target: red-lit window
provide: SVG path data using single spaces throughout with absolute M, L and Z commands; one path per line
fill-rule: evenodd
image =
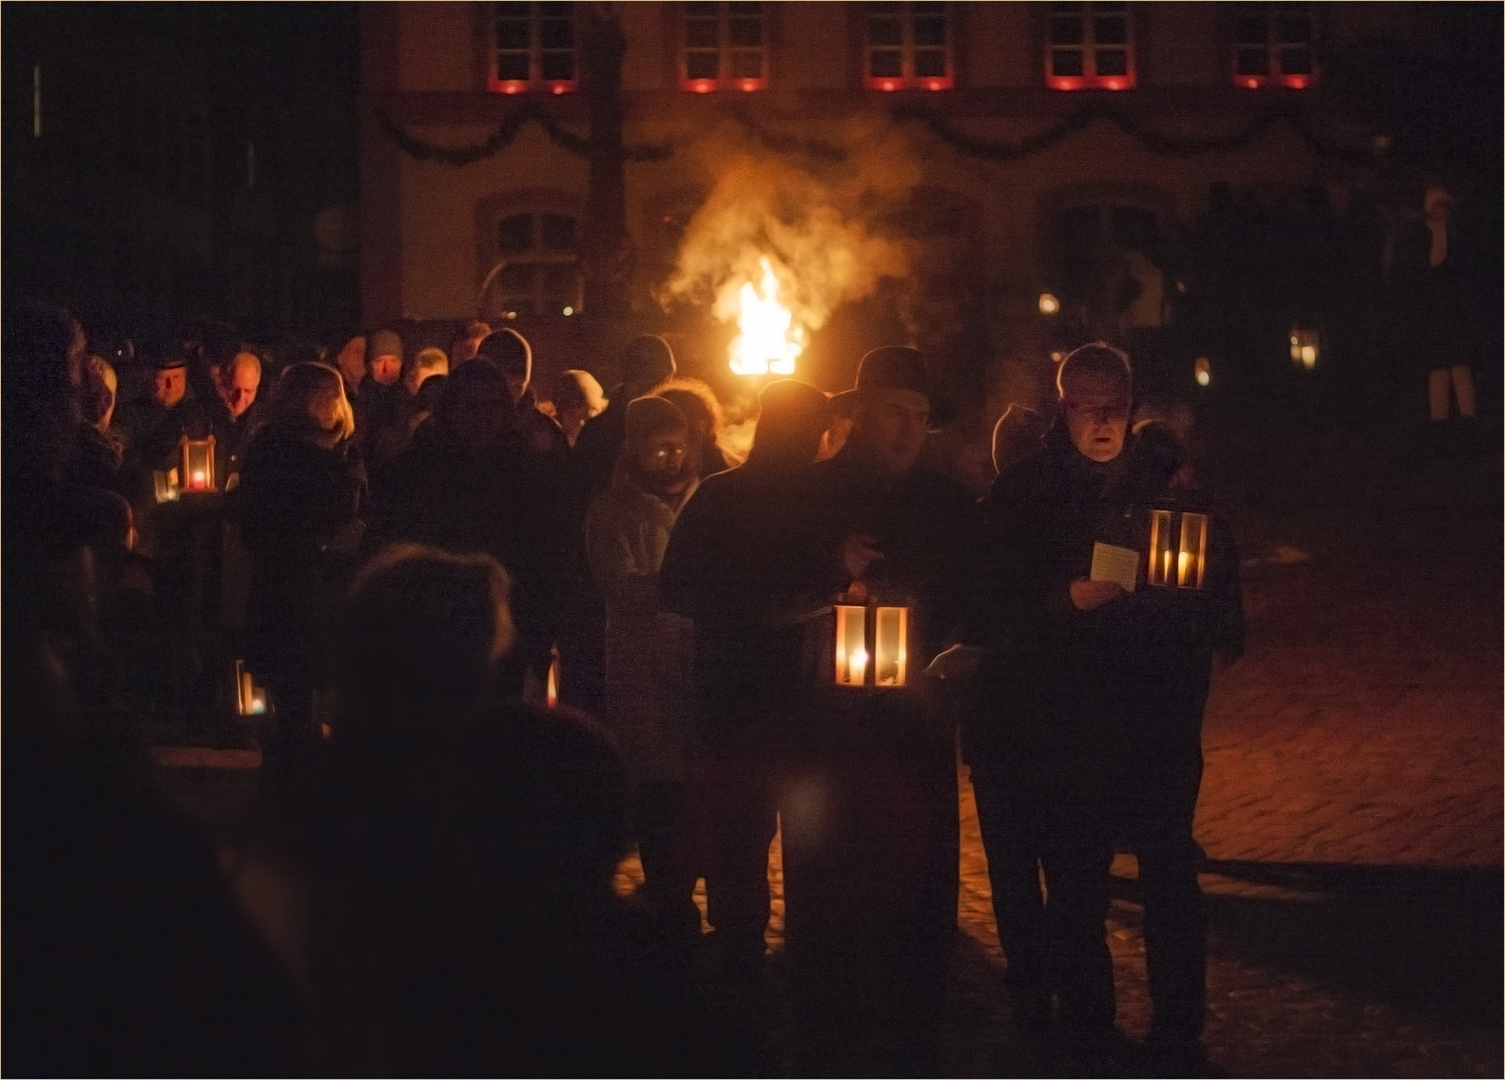
M 496 248 L 501 258 L 488 277 L 483 298 L 484 314 L 489 317 L 514 318 L 519 315 L 575 315 L 583 309 L 583 290 L 577 218 L 569 213 L 525 211 L 504 216 L 497 225 Z
M 576 4 L 568 2 L 498 2 L 493 5 L 494 39 L 489 75 L 489 90 L 498 93 L 544 92 L 565 93 L 579 89 L 579 60 L 577 50 Z
M 696 92 L 708 92 L 719 89 L 760 90 L 767 86 L 768 54 L 765 4 L 757 2 L 690 2 L 684 4 L 683 46 L 680 64 L 680 88 Z
M 1136 73 L 1132 21 L 1127 3 L 1094 2 L 1090 3 L 1054 3 L 1049 6 L 1045 66 L 1047 87 L 1059 90 L 1102 89 L 1125 90 L 1135 87 Z
M 1242 3 L 1235 6 L 1233 42 L 1233 78 L 1236 85 L 1246 88 L 1279 87 L 1304 90 L 1317 80 L 1312 5 L 1308 3 Z
M 946 2 L 873 2 L 867 3 L 864 84 L 867 88 L 889 91 L 903 89 L 946 90 L 953 89 L 952 23 Z

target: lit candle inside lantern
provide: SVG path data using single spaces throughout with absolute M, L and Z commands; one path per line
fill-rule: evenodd
M 558 703 L 559 660 L 556 652 L 552 658 L 547 672 L 545 692 L 545 706 L 550 709 L 556 708 Z
M 864 684 L 868 655 L 864 649 L 851 653 L 849 660 L 849 684 L 859 686 Z
M 191 491 L 212 491 L 216 489 L 214 470 L 214 458 L 215 437 L 211 435 L 203 440 L 184 440 L 182 447 L 182 474 L 187 483 L 187 489 Z
M 240 709 L 241 715 L 249 715 L 252 710 L 252 705 L 254 698 L 254 688 L 252 676 L 247 672 L 241 672 L 239 679 Z
M 1188 576 L 1189 553 L 1184 550 L 1178 553 L 1177 578 L 1177 584 L 1184 587 L 1188 581 Z
M 1161 575 L 1161 581 L 1167 583 L 1170 581 L 1171 564 L 1172 553 L 1167 549 L 1164 553 L 1164 563 Z
M 250 705 L 250 714 L 255 715 L 265 714 L 266 710 L 266 693 L 265 688 L 253 688 Z

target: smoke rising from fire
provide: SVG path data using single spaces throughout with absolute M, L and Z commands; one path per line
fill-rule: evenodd
M 902 131 L 880 120 L 849 121 L 830 146 L 797 145 L 778 152 L 731 125 L 698 143 L 700 166 L 715 179 L 712 191 L 686 228 L 674 272 L 657 292 L 665 306 L 676 300 L 710 304 L 713 316 L 724 323 L 738 320 L 743 285 L 764 281 L 764 258 L 777 278 L 779 300 L 791 310 L 796 330 L 821 328 L 838 306 L 870 295 L 884 277 L 907 274 L 906 250 L 898 238 L 884 235 L 875 223 L 883 212 L 903 202 L 919 182 L 921 173 Z

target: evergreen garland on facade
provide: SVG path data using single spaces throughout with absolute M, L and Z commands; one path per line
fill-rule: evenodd
M 1182 157 L 1244 149 L 1278 125 L 1289 125 L 1314 155 L 1357 163 L 1373 160 L 1372 153 L 1326 140 L 1314 130 L 1303 110 L 1296 108 L 1269 109 L 1256 115 L 1231 134 L 1203 136 L 1173 136 L 1153 129 L 1132 111 L 1107 102 L 1088 101 L 1051 127 L 1016 141 L 986 140 L 966 134 L 941 112 L 919 101 L 893 104 L 889 113 L 896 122 L 918 122 L 960 154 L 1001 165 L 1045 151 L 1101 119 L 1114 125 L 1154 155 Z M 565 129 L 538 103 L 525 100 L 482 142 L 463 147 L 447 147 L 421 140 L 402 127 L 385 107 L 375 106 L 375 116 L 383 131 L 411 158 L 462 167 L 493 156 L 512 144 L 525 124 L 536 121 L 558 147 L 582 157 L 590 156 L 590 140 Z M 765 130 L 743 109 L 729 114 L 748 134 L 778 153 L 803 152 L 827 160 L 846 156 L 843 150 L 826 144 L 805 141 Z M 639 144 L 623 147 L 627 161 L 663 161 L 674 154 L 674 142 L 652 145 Z

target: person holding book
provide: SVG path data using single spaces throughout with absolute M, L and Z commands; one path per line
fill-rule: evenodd
M 1175 439 L 1157 423 L 1132 426 L 1132 372 L 1126 354 L 1097 342 L 1070 353 L 1058 370 L 1059 414 L 1041 449 L 1006 467 L 983 502 L 986 537 L 970 643 L 987 648 L 969 751 L 995 891 L 995 905 L 1020 1018 L 1046 1026 L 1054 994 L 1062 1034 L 1085 1059 L 1116 1053 L 1112 965 L 1104 934 L 1114 847 L 1137 854 L 1144 900 L 1147 961 L 1154 1017 L 1147 1049 L 1163 1075 L 1195 1073 L 1206 1065 L 1201 1043 L 1205 998 L 1205 916 L 1196 876 L 1200 854 L 1191 832 L 1202 767 L 1200 728 L 1214 651 L 1234 658 L 1243 648 L 1237 554 L 1225 522 L 1213 514 L 1207 547 L 1196 553 L 1201 588 L 1149 587 L 1144 572 L 1152 509 L 1208 512 L 1207 494 L 1198 488 Z

